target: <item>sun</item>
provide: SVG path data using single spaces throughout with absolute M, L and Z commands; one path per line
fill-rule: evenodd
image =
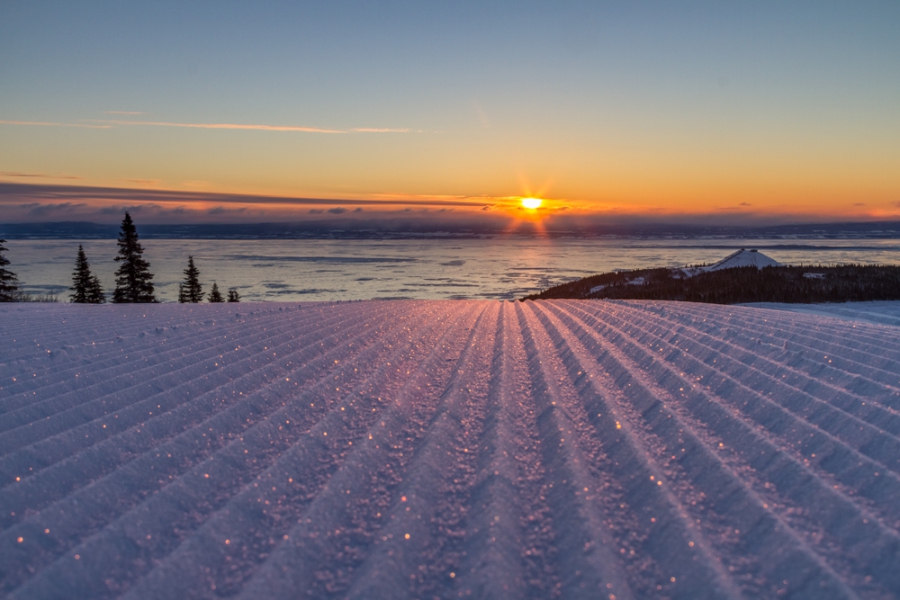
M 542 204 L 543 200 L 539 198 L 528 197 L 521 199 L 521 203 L 524 208 L 532 210 L 539 208 Z

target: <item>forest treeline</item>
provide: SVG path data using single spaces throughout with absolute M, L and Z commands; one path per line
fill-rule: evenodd
M 728 304 L 759 302 L 810 303 L 886 300 L 900 300 L 900 266 L 862 265 L 851 264 L 835 266 L 773 266 L 760 269 L 750 266 L 703 272 L 687 277 L 681 269 L 658 268 L 600 274 L 546 289 L 538 293 L 527 296 L 521 300 L 554 299 L 584 299 L 589 298 L 667 300 Z
M 150 271 L 150 263 L 143 258 L 143 250 L 137 231 L 130 214 L 126 212 L 122 222 L 117 242 L 118 251 L 114 261 L 121 264 L 115 274 L 115 286 L 110 300 L 115 303 L 158 303 L 154 293 L 153 275 Z M 74 303 L 101 304 L 108 300 L 97 276 L 92 273 L 84 248 L 79 244 L 72 279 L 70 301 Z M 55 301 L 54 297 L 35 298 L 18 290 L 18 278 L 15 273 L 5 268 L 11 262 L 2 254 L 8 250 L 4 245 L 5 240 L 0 239 L 0 302 L 33 301 Z M 199 269 L 194 265 L 193 256 L 188 256 L 188 265 L 184 272 L 185 278 L 179 285 L 178 301 L 184 303 L 198 303 L 204 301 L 203 287 L 199 280 Z M 206 298 L 211 303 L 226 302 L 217 285 L 214 281 L 212 287 Z M 235 288 L 227 291 L 227 302 L 240 302 L 240 296 Z

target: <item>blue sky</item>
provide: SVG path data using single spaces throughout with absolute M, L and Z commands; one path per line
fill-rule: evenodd
M 6 182 L 131 187 L 285 196 L 358 199 L 476 197 L 498 206 L 520 195 L 542 195 L 551 206 L 595 212 L 666 214 L 750 210 L 758 216 L 827 213 L 836 217 L 878 218 L 898 214 L 900 178 L 892 167 L 900 158 L 900 3 L 892 2 L 605 2 L 326 2 L 211 3 L 5 2 L 0 9 L 0 177 Z M 343 133 L 200 128 L 183 125 L 255 125 L 319 129 Z M 20 218 L 6 198 L 0 210 Z

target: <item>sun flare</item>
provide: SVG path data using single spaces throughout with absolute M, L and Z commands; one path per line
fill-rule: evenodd
M 533 210 L 539 208 L 542 204 L 544 200 L 537 198 L 529 197 L 527 198 L 522 198 L 521 203 L 524 208 Z

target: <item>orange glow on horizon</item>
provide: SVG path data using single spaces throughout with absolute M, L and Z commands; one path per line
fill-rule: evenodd
M 872 182 L 864 186 L 837 186 L 831 190 L 794 181 L 791 185 L 766 180 L 747 187 L 720 182 L 706 182 L 704 186 L 666 185 L 672 182 L 647 182 L 629 187 L 612 179 L 605 182 L 601 193 L 593 193 L 570 182 L 557 184 L 559 194 L 550 199 L 524 185 L 518 194 L 500 195 L 490 188 L 478 194 L 450 193 L 439 186 L 398 186 L 393 190 L 368 193 L 273 186 L 237 185 L 212 179 L 174 182 L 147 174 L 147 178 L 104 178 L 59 170 L 53 173 L 18 171 L 0 172 L 0 182 L 60 186 L 60 193 L 29 198 L 25 188 L 15 207 L 9 206 L 9 219 L 30 220 L 27 208 L 20 208 L 21 216 L 12 210 L 27 202 L 58 207 L 59 219 L 96 220 L 96 212 L 119 206 L 146 206 L 145 214 L 170 213 L 173 220 L 180 215 L 189 220 L 238 221 L 300 220 L 337 217 L 363 219 L 389 213 L 407 215 L 411 218 L 480 218 L 509 217 L 515 227 L 529 222 L 531 227 L 551 226 L 559 217 L 602 219 L 636 218 L 662 220 L 698 217 L 715 221 L 742 223 L 746 218 L 809 221 L 836 219 L 859 220 L 882 220 L 900 218 L 900 205 L 887 182 Z

